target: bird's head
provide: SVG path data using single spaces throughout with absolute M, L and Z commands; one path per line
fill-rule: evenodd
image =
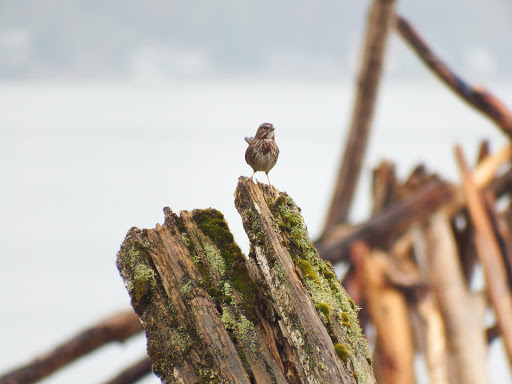
M 275 129 L 272 124 L 268 123 L 264 123 L 259 126 L 255 138 L 260 139 L 270 139 L 274 138 L 274 131 Z

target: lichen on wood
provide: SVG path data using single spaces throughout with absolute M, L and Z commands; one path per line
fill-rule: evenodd
M 300 382 L 352 382 L 356 377 L 359 383 L 370 383 L 374 382 L 367 345 L 358 323 L 356 309 L 352 301 L 338 280 L 330 263 L 320 258 L 310 239 L 299 208 L 289 195 L 261 184 L 256 185 L 244 178 L 240 178 L 235 195 L 235 204 L 242 217 L 243 223 L 251 243 L 250 258 L 255 260 L 262 277 L 261 286 L 273 297 L 272 306 L 280 320 L 280 330 L 297 352 L 297 360 L 302 363 L 296 370 L 307 378 L 314 376 L 316 381 L 305 380 Z M 348 354 L 343 354 L 343 364 L 340 364 L 339 350 L 346 350 Z M 338 352 L 334 347 L 338 344 Z
M 366 343 L 359 328 L 355 306 L 341 286 L 330 264 L 320 259 L 309 238 L 299 209 L 288 195 L 241 177 L 236 192 L 235 202 L 251 242 L 251 254 L 246 258 L 236 243 L 222 214 L 214 209 L 183 211 L 178 215 L 165 207 L 165 222 L 153 229 L 130 229 L 119 251 L 117 264 L 131 298 L 132 305 L 142 321 L 146 332 L 148 351 L 153 370 L 165 383 L 355 383 L 374 383 Z

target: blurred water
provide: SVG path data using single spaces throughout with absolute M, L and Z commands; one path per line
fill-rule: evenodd
M 252 174 L 244 159 L 245 144 L 243 136 L 253 135 L 260 122 L 274 123 L 281 156 L 270 176 L 274 186 L 289 193 L 301 208 L 313 238 L 320 233 L 335 177 L 351 108 L 353 84 L 340 82 L 219 81 L 171 83 L 156 85 L 109 83 L 75 84 L 25 82 L 0 84 L 0 240 L 1 248 L 0 291 L 2 295 L 0 338 L 0 372 L 26 360 L 102 317 L 129 305 L 128 296 L 115 267 L 115 257 L 126 232 L 131 226 L 152 227 L 163 220 L 162 208 L 169 205 L 174 211 L 213 207 L 224 213 L 243 251 L 248 249 L 247 239 L 233 204 L 233 193 L 239 176 Z M 455 143 L 462 145 L 469 159 L 473 159 L 481 139 L 488 138 L 495 150 L 506 141 L 502 134 L 487 120 L 466 106 L 438 83 L 400 83 L 387 81 L 383 84 L 374 130 L 353 215 L 354 220 L 365 219 L 369 208 L 368 182 L 371 169 L 384 157 L 396 163 L 399 175 L 404 176 L 420 161 L 447 178 L 458 179 L 452 150 Z M 44 381 L 50 383 L 87 383 L 105 380 L 127 361 L 136 360 L 143 350 L 144 339 L 140 337 L 126 345 L 104 348 L 101 353 Z M 489 86 L 507 104 L 512 106 L 512 84 L 501 84 Z M 492 370 L 496 384 L 509 374 L 502 360 L 495 358 Z

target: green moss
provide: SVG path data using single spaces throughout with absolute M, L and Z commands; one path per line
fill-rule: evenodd
M 339 343 L 335 345 L 334 346 L 335 352 L 336 352 L 338 356 L 343 362 L 346 365 L 350 356 L 348 351 L 345 345 Z
M 321 265 L 320 270 L 324 277 L 328 280 L 337 280 L 337 276 L 336 275 L 333 267 L 331 263 L 327 261 L 323 261 L 325 262 Z M 328 282 L 331 284 L 331 281 Z
M 234 238 L 230 231 L 222 213 L 214 209 L 207 209 L 203 210 L 195 210 L 193 213 L 193 217 L 201 231 L 212 239 L 220 251 L 225 263 L 225 267 L 229 269 L 234 261 L 238 259 L 243 259 L 243 255 L 240 249 L 234 240 Z
M 323 302 L 317 304 L 317 309 L 324 315 L 327 320 L 328 324 L 329 323 L 331 322 L 330 311 L 330 307 L 327 303 Z
M 309 261 L 305 260 L 299 260 L 296 265 L 300 268 L 305 279 L 311 280 L 316 282 L 320 285 L 320 280 L 318 274 Z
M 324 277 L 328 279 L 334 279 L 336 278 L 336 274 L 333 272 L 327 269 L 326 268 L 323 272 Z
M 183 297 L 187 297 L 191 294 L 193 286 L 193 280 L 189 278 L 187 281 L 180 286 L 180 292 Z
M 281 220 L 279 220 L 277 224 L 280 231 L 285 231 L 287 228 L 286 224 Z
M 257 298 L 257 287 L 256 285 L 249 275 L 249 273 L 245 262 L 235 262 L 229 272 L 229 278 L 232 282 L 233 286 L 241 296 L 244 314 L 251 320 L 255 321 L 255 309 Z
M 192 342 L 192 339 L 189 332 L 188 332 L 181 326 L 169 329 L 169 341 L 178 348 L 180 352 L 184 354 L 185 351 L 187 351 Z
M 229 308 L 224 308 L 221 315 L 221 321 L 224 326 L 226 330 L 233 332 L 234 336 L 254 353 L 258 352 L 257 336 L 256 329 L 253 323 L 242 314 L 232 313 L 232 310 Z
M 183 242 L 187 247 L 190 246 L 190 238 L 189 240 L 188 236 L 186 232 L 181 232 L 181 237 Z
M 213 301 L 220 302 L 224 296 L 223 291 L 213 286 L 211 286 L 206 288 L 211 298 L 215 300 Z
M 221 321 L 224 326 L 225 330 L 233 330 L 235 327 L 235 319 L 231 312 L 226 308 L 223 309 L 221 316 Z
M 245 316 L 241 315 L 238 320 L 236 324 L 235 330 L 235 334 L 237 338 L 243 341 L 244 345 L 248 346 L 253 353 L 255 353 L 258 351 L 257 338 L 256 330 L 254 324 L 248 319 Z
M 347 312 L 342 312 L 342 324 L 346 327 L 350 328 L 351 326 L 350 322 L 350 318 Z
M 218 371 L 213 369 L 200 369 L 196 371 L 198 378 L 197 384 L 222 384 L 226 381 L 222 379 Z
M 226 270 L 225 262 L 220 252 L 214 247 L 210 244 L 206 243 L 203 248 L 205 253 L 207 263 L 208 262 L 210 271 L 221 276 L 223 276 Z
M 300 210 L 286 193 L 281 193 L 276 200 L 268 203 L 273 215 L 274 221 L 279 232 L 282 233 L 286 241 L 285 246 L 290 249 L 290 254 L 295 261 L 298 259 L 307 258 L 302 254 L 308 251 L 310 247 L 308 234 L 306 226 L 304 225 Z
M 134 267 L 133 282 L 133 295 L 137 303 L 156 286 L 156 275 L 154 271 L 143 263 L 139 263 Z
M 330 310 L 331 323 L 325 324 L 334 343 L 339 343 L 355 353 L 368 355 L 368 349 L 357 320 L 357 308 L 341 285 L 331 264 L 321 259 L 311 241 L 306 227 L 303 221 L 300 210 L 286 193 L 281 193 L 277 199 L 266 199 L 273 216 L 273 220 L 280 231 L 282 243 L 288 250 L 296 266 L 300 268 L 307 284 L 308 292 L 313 302 L 317 307 L 323 303 L 329 306 Z M 323 319 L 326 314 L 318 309 Z M 334 323 L 339 320 L 339 324 Z
M 334 345 L 338 345 L 337 352 L 341 359 L 350 364 L 349 359 L 352 354 L 358 355 L 353 360 L 355 368 L 361 359 L 366 367 L 365 357 L 369 355 L 367 344 L 363 336 L 357 320 L 357 308 L 339 281 L 331 264 L 321 259 L 309 237 L 307 228 L 303 221 L 300 209 L 286 193 L 280 193 L 276 199 L 275 195 L 270 196 L 265 194 L 265 200 L 272 213 L 272 219 L 275 229 L 278 233 L 280 242 L 288 251 L 294 263 L 301 271 L 308 292 L 321 317 Z M 265 233 L 261 234 L 260 224 L 258 220 L 251 220 L 246 226 L 254 237 L 251 239 L 254 247 L 265 241 Z M 273 264 L 271 259 L 272 255 L 265 255 L 274 273 L 281 265 L 277 263 Z M 299 332 L 297 338 L 308 339 Z M 303 349 L 308 350 L 306 344 Z M 293 323 L 291 317 L 289 323 Z

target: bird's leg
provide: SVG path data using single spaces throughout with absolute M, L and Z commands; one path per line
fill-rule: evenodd
M 268 174 L 267 172 L 266 174 L 267 178 L 269 187 L 272 188 Z
M 256 171 L 255 170 L 249 179 L 251 181 L 253 181 L 253 177 Z

